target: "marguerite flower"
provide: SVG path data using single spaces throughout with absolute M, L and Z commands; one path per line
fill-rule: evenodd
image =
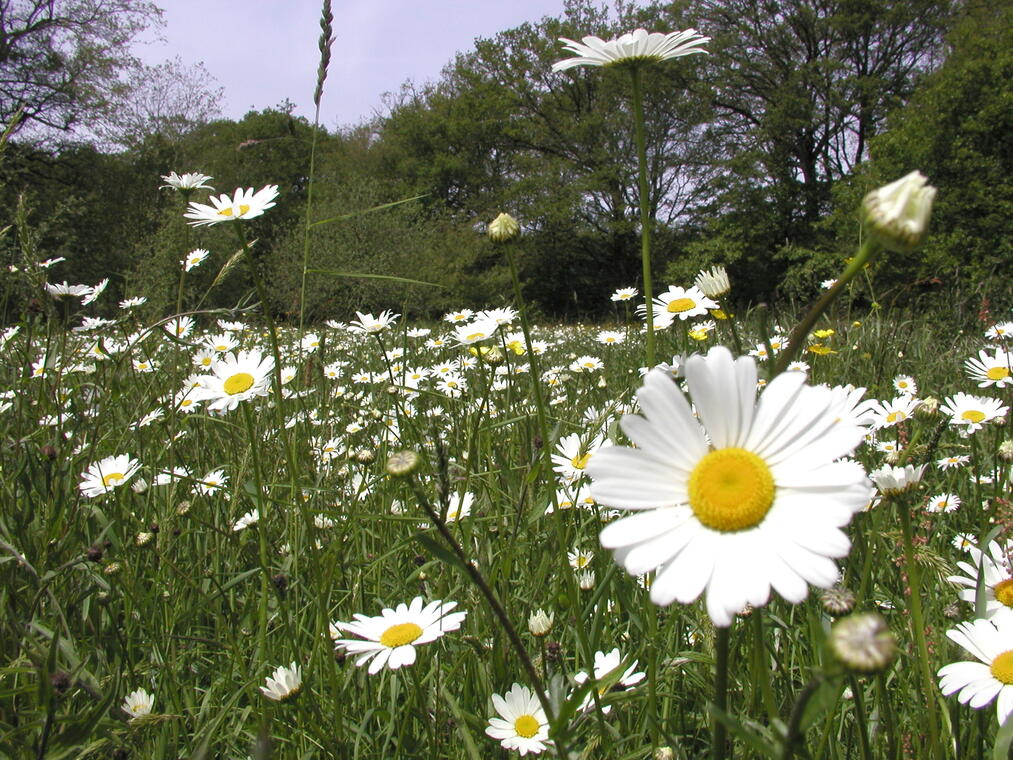
M 202 384 L 195 394 L 198 399 L 209 401 L 208 408 L 213 411 L 222 412 L 234 410 L 240 402 L 269 393 L 274 361 L 273 357 L 265 357 L 257 350 L 225 354 L 221 359 L 213 363 L 211 368 L 212 374 L 201 378 Z
M 1013 616 L 1013 569 L 1010 561 L 1009 552 L 1012 547 L 1007 543 L 1005 550 L 994 540 L 987 545 L 987 552 L 983 552 L 970 543 L 966 549 L 972 560 L 971 563 L 960 561 L 956 565 L 965 575 L 948 576 L 947 580 L 965 587 L 959 594 L 960 598 L 972 605 L 976 605 L 979 574 L 984 576 L 985 619 L 992 619 L 998 616 Z
M 196 267 L 203 263 L 204 260 L 210 255 L 208 250 L 199 248 L 188 253 L 184 259 L 180 263 L 183 267 L 185 272 L 189 272 Z
M 356 311 L 357 319 L 350 322 L 347 328 L 350 332 L 371 333 L 378 333 L 395 322 L 400 315 L 386 310 L 376 317 L 369 313 L 364 314 Z
M 941 692 L 948 696 L 959 691 L 958 700 L 978 710 L 997 699 L 997 715 L 1001 726 L 1013 710 L 1013 616 L 990 620 L 982 619 L 961 623 L 954 629 L 947 632 L 947 636 L 977 658 L 979 662 L 964 661 L 945 666 L 938 671 Z
M 121 709 L 130 716 L 130 720 L 132 721 L 150 714 L 153 708 L 154 697 L 143 689 L 138 689 L 126 696 L 123 704 L 121 705 Z
M 636 660 L 623 672 L 621 676 L 607 687 L 600 687 L 596 683 L 604 680 L 613 681 L 608 677 L 619 669 L 622 663 L 622 657 L 619 649 L 615 648 L 607 654 L 600 651 L 595 652 L 594 659 L 593 677 L 600 701 L 610 690 L 624 690 L 632 687 L 641 682 L 645 677 L 645 673 L 636 671 L 638 661 Z M 583 712 L 593 708 L 594 704 L 593 694 L 588 693 L 578 709 Z M 578 684 L 584 684 L 588 679 L 588 673 L 581 671 L 574 676 L 574 681 Z M 611 710 L 611 705 L 602 705 L 602 714 L 608 714 Z
M 784 373 L 771 380 L 756 401 L 757 371 L 753 358 L 734 359 L 727 349 L 715 346 L 706 356 L 694 355 L 685 362 L 685 376 L 699 416 L 698 422 L 681 390 L 664 371 L 651 371 L 637 395 L 644 416 L 625 415 L 620 426 L 638 448 L 604 447 L 587 463 L 596 502 L 635 513 L 606 526 L 599 537 L 603 546 L 615 550 L 615 558 L 632 576 L 658 570 L 650 594 L 654 604 L 691 603 L 706 589 L 706 608 L 715 625 L 726 626 L 748 605 L 766 605 L 772 588 L 791 603 L 801 602 L 811 584 L 828 589 L 839 579 L 834 559 L 846 556 L 851 544 L 841 528 L 870 501 L 872 490 L 861 466 L 845 458 L 863 439 L 864 431 L 852 418 L 859 394 L 806 385 L 802 373 Z
M 711 38 L 700 35 L 695 29 L 667 33 L 649 33 L 643 29 L 638 29 L 633 32 L 624 34 L 618 38 L 606 41 L 594 36 L 585 36 L 580 43 L 563 37 L 559 38 L 566 48 L 578 56 L 554 63 L 552 69 L 557 72 L 580 66 L 603 66 L 624 63 L 636 63 L 660 61 L 700 53 L 706 53 L 702 46 L 709 42 Z
M 294 660 L 288 667 L 278 667 L 271 676 L 266 678 L 266 686 L 261 686 L 260 689 L 264 696 L 274 701 L 284 701 L 298 694 L 301 688 L 301 668 Z
M 971 358 L 965 361 L 965 368 L 969 376 L 978 383 L 979 388 L 994 386 L 1001 388 L 1013 385 L 1013 376 L 1010 371 L 1013 366 L 1013 353 L 997 347 L 991 355 L 986 348 L 980 351 L 977 359 Z
M 424 606 L 422 597 L 415 597 L 408 606 L 401 602 L 395 609 L 384 608 L 380 616 L 371 617 L 356 613 L 354 622 L 337 622 L 333 624 L 337 629 L 360 637 L 360 639 L 338 639 L 334 645 L 356 656 L 356 667 L 370 662 L 368 672 L 372 675 L 378 673 L 385 665 L 393 670 L 415 663 L 416 657 L 416 646 L 434 641 L 450 631 L 459 630 L 467 612 L 450 612 L 457 606 L 456 602 L 433 601 Z
M 940 410 L 951 416 L 950 425 L 964 427 L 963 433 L 969 434 L 981 430 L 984 424 L 998 418 L 1004 417 L 1008 411 L 1008 407 L 1004 406 L 999 399 L 974 396 L 960 391 L 953 396 L 947 398 L 944 404 L 940 405 Z
M 632 300 L 637 296 L 639 291 L 635 287 L 619 288 L 611 295 L 611 300 L 615 302 Z
M 503 748 L 517 751 L 523 756 L 530 752 L 536 754 L 543 752 L 547 746 L 549 725 L 545 714 L 536 696 L 527 688 L 515 683 L 503 697 L 493 694 L 492 701 L 498 715 L 490 718 L 489 725 L 485 731 L 488 736 L 499 741 Z
M 175 172 L 170 172 L 171 174 L 160 177 L 167 183 L 159 188 L 161 189 L 168 188 L 184 191 L 189 191 L 197 189 L 209 189 L 213 190 L 214 188 L 205 184 L 209 180 L 214 178 L 197 172 L 179 175 Z
M 268 209 L 275 205 L 274 201 L 278 194 L 278 185 L 268 185 L 255 193 L 252 187 L 247 189 L 237 188 L 231 199 L 227 194 L 209 198 L 211 206 L 191 201 L 188 210 L 184 215 L 192 226 L 201 226 L 239 219 L 250 219 L 261 215 Z
M 126 483 L 138 470 L 141 463 L 128 454 L 107 457 L 90 465 L 82 475 L 82 479 L 79 488 L 84 496 L 92 498 L 105 494 Z

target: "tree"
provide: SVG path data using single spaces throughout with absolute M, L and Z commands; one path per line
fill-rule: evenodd
M 85 120 L 103 114 L 122 88 L 121 75 L 139 67 L 139 62 L 128 52 L 131 41 L 149 26 L 160 23 L 162 11 L 151 0 L 0 0 L 0 121 L 7 125 L 19 113 L 22 128 L 36 136 L 70 131 Z

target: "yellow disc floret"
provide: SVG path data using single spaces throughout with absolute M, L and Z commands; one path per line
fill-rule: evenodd
M 667 311 L 670 313 L 679 313 L 691 310 L 697 306 L 696 302 L 690 298 L 683 297 L 683 298 L 674 299 L 667 304 Z
M 124 473 L 114 472 L 103 477 L 102 481 L 104 486 L 115 486 L 124 480 Z
M 1010 377 L 1010 370 L 1005 367 L 997 366 L 988 369 L 985 374 L 986 378 L 992 381 L 1000 381 Z
M 412 643 L 422 635 L 423 631 L 421 627 L 412 622 L 407 622 L 392 626 L 383 632 L 380 638 L 380 643 L 385 646 L 390 648 L 394 648 Z
M 517 718 L 514 723 L 514 728 L 517 734 L 524 738 L 531 738 L 538 732 L 540 725 L 537 719 L 528 713 Z
M 576 469 L 582 470 L 586 468 L 591 456 L 588 452 L 586 454 L 574 456 L 571 460 L 572 466 Z
M 1005 606 L 1013 609 L 1013 578 L 1008 578 L 995 585 L 993 589 L 995 599 Z
M 254 383 L 254 378 L 250 373 L 241 372 L 233 375 L 226 379 L 223 384 L 223 388 L 225 392 L 231 395 L 235 395 L 247 391 Z
M 966 410 L 961 415 L 961 419 L 974 423 L 978 423 L 984 420 L 986 416 L 984 413 L 978 410 Z
M 775 489 L 773 477 L 768 466 L 760 457 L 744 449 L 732 447 L 710 452 L 695 466 L 689 480 L 689 503 L 696 517 L 706 526 L 716 531 L 731 532 L 752 528 L 763 520 L 773 504 Z
M 1004 684 L 1013 684 L 1013 650 L 1008 650 L 998 655 L 991 664 L 990 671 L 993 677 Z

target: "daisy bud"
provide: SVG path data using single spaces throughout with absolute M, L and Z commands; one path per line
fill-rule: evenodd
M 919 172 L 915 171 L 896 181 L 867 194 L 863 200 L 861 214 L 870 232 L 886 249 L 900 253 L 910 252 L 920 244 L 925 234 L 937 188 L 927 185 L 927 178 Z
M 546 614 L 542 609 L 538 609 L 528 618 L 528 627 L 529 631 L 533 636 L 540 637 L 546 636 L 552 630 L 554 619 L 554 613 Z
M 906 465 L 902 467 L 883 466 L 869 474 L 870 478 L 884 495 L 898 494 L 915 487 L 920 481 L 926 465 L 915 466 Z
M 119 573 L 122 569 L 122 565 L 118 562 L 112 562 L 103 569 L 103 573 L 107 576 L 113 576 Z
M 360 449 L 354 455 L 357 462 L 364 464 L 369 464 L 373 462 L 375 458 L 375 455 L 373 451 L 366 449 Z
M 406 450 L 393 453 L 388 459 L 386 466 L 388 474 L 399 477 L 406 476 L 412 473 L 418 466 L 420 462 L 420 458 L 417 452 Z
M 932 416 L 937 413 L 940 403 L 939 399 L 929 396 L 921 400 L 915 411 L 926 416 Z
M 1001 460 L 1008 462 L 1013 461 L 1013 440 L 1008 439 L 1001 442 L 998 448 L 998 455 Z
M 144 547 L 150 544 L 154 539 L 154 534 L 150 532 L 139 532 L 135 538 L 135 545 L 138 547 Z
M 730 291 L 731 287 L 727 272 L 723 266 L 715 266 L 709 271 L 703 270 L 698 273 L 693 284 L 709 298 L 717 298 L 726 294 Z
M 500 213 L 488 226 L 488 234 L 491 240 L 495 242 L 505 242 L 519 235 L 520 231 L 520 226 L 516 219 L 505 213 Z
M 855 597 L 853 592 L 846 588 L 838 585 L 824 591 L 821 597 L 821 602 L 825 610 L 829 613 L 836 616 L 847 614 L 851 611 L 855 603 Z
M 831 648 L 841 663 L 850 669 L 864 673 L 875 673 L 883 670 L 890 664 L 896 652 L 896 639 L 893 633 L 889 630 L 883 617 L 877 613 L 858 613 L 838 620 L 832 626 L 829 639 Z
M 655 749 L 653 753 L 653 760 L 674 760 L 675 756 L 673 749 L 668 746 L 663 746 Z

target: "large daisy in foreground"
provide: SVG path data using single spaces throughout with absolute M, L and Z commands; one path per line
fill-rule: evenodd
M 793 604 L 805 599 L 809 583 L 827 589 L 839 579 L 834 559 L 846 556 L 851 544 L 841 528 L 869 502 L 873 492 L 862 466 L 845 458 L 862 442 L 865 430 L 856 423 L 857 394 L 806 385 L 803 373 L 788 372 L 775 377 L 756 400 L 757 370 L 752 357 L 733 358 L 727 348 L 715 347 L 705 356 L 695 355 L 685 362 L 685 376 L 700 420 L 695 417 L 683 393 L 666 372 L 651 371 L 637 395 L 643 416 L 625 415 L 620 426 L 637 448 L 605 447 L 587 464 L 595 502 L 633 512 L 603 529 L 601 545 L 615 551 L 615 559 L 633 576 L 657 570 L 650 597 L 655 604 L 692 603 L 707 589 L 706 608 L 715 625 L 726 627 L 746 605 L 761 606 L 767 602 L 772 588 Z
M 1013 617 L 1003 617 L 991 620 L 981 619 L 961 623 L 954 629 L 947 632 L 947 636 L 977 658 L 978 662 L 966 661 L 949 664 L 938 671 L 941 692 L 948 696 L 959 692 L 957 700 L 978 710 L 996 700 L 998 722 L 1001 726 L 1013 711 Z

